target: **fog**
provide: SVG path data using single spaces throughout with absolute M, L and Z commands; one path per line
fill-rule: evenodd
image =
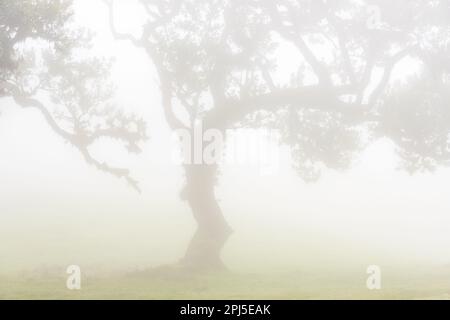
M 186 180 L 184 166 L 173 162 L 173 151 L 178 148 L 164 111 L 163 86 L 156 64 L 145 51 L 129 41 L 117 39 L 111 31 L 109 9 L 103 1 L 76 0 L 73 24 L 93 31 L 91 54 L 113 58 L 110 79 L 114 86 L 114 101 L 120 107 L 139 116 L 145 121 L 148 140 L 140 142 L 141 152 L 134 154 L 126 151 L 111 138 L 98 139 L 89 149 L 94 159 L 131 170 L 129 175 L 139 183 L 139 192 L 124 179 L 120 179 L 88 163 L 76 147 L 54 132 L 38 108 L 21 108 L 8 94 L 0 98 L 0 275 L 11 275 L 38 272 L 43 269 L 63 270 L 70 265 L 79 265 L 85 274 L 100 275 L 127 273 L 177 264 L 184 256 L 197 227 L 189 202 L 181 199 Z M 306 269 L 319 278 L 324 270 L 357 270 L 364 278 L 367 266 L 400 267 L 407 272 L 419 266 L 431 270 L 450 264 L 450 203 L 447 198 L 450 173 L 445 156 L 419 155 L 418 170 L 408 170 L 402 151 L 408 139 L 422 141 L 423 130 L 418 129 L 405 138 L 397 138 L 396 126 L 405 126 L 399 132 L 407 134 L 417 121 L 406 112 L 399 122 L 386 120 L 386 134 L 373 134 L 351 158 L 349 167 L 344 169 L 339 159 L 334 163 L 333 149 L 347 148 L 339 130 L 346 122 L 336 121 L 338 128 L 329 135 L 337 140 L 316 148 L 300 141 L 306 153 L 298 158 L 288 144 L 265 141 L 276 154 L 276 162 L 268 174 L 261 174 L 261 163 L 221 163 L 218 170 L 215 197 L 232 232 L 224 242 L 220 257 L 227 269 L 235 273 L 278 273 Z M 271 37 L 278 48 L 270 53 L 262 52 L 274 65 L 270 72 L 276 87 L 290 88 L 293 75 L 303 67 L 303 86 L 318 85 L 324 98 L 328 89 L 320 89 L 320 79 L 295 46 L 278 34 Z M 389 79 L 388 94 L 402 87 L 412 101 L 398 99 L 404 108 L 428 89 L 427 70 L 419 56 L 407 56 L 397 64 Z M 113 23 L 117 33 L 140 37 L 147 15 L 139 1 L 118 1 L 114 2 Z M 311 49 L 325 66 L 338 69 L 335 50 L 328 42 L 311 41 Z M 360 97 L 362 104 L 367 103 L 386 72 L 382 62 L 377 62 Z M 175 116 L 186 125 L 192 124 L 192 115 L 179 102 L 173 106 Z M 311 163 L 312 159 L 319 160 L 320 178 L 307 181 L 317 168 L 297 168 L 295 162 Z M 386 10 L 387 3 L 373 1 L 388 17 L 391 24 L 395 24 L 395 13 Z M 430 40 L 430 56 L 448 50 L 448 41 L 441 47 Z M 411 25 L 398 23 L 397 31 L 418 35 L 421 30 L 405 30 Z M 423 170 L 431 157 L 438 164 L 431 170 Z M 344 82 L 337 71 L 332 77 L 335 85 Z M 359 78 L 358 61 L 367 57 L 356 57 L 352 62 Z M 346 7 L 336 9 L 336 17 L 345 17 Z M 202 1 L 187 1 L 200 9 L 206 6 Z M 448 95 L 442 95 L 442 105 L 448 109 Z M 448 131 L 450 123 L 447 123 L 447 138 L 441 149 L 448 150 Z M 279 7 L 290 6 L 292 1 L 280 1 Z M 297 127 L 301 132 L 310 122 L 304 122 Z M 201 118 L 211 106 L 207 107 L 196 115 Z M 409 86 L 416 78 L 421 79 L 416 87 Z M 261 85 L 254 93 L 270 90 Z M 436 33 L 450 30 L 438 25 Z M 372 37 L 362 32 L 354 38 Z M 359 7 L 363 1 L 347 1 Z M 437 117 L 446 120 L 447 111 Z M 448 92 L 449 83 L 446 79 L 443 84 Z M 424 2 L 432 9 L 432 1 Z M 441 131 L 429 133 L 434 137 Z M 431 122 L 431 127 L 441 125 Z

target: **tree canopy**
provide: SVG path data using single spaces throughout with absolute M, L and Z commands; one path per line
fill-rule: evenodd
M 122 34 L 114 29 L 113 1 L 106 1 L 111 11 L 111 26 L 116 38 L 130 40 L 149 54 L 159 73 L 167 121 L 174 128 L 190 126 L 199 118 L 210 127 L 225 128 L 240 126 L 269 126 L 282 130 L 282 143 L 290 146 L 299 174 L 308 181 L 318 178 L 322 167 L 348 168 L 355 153 L 377 138 L 386 137 L 394 142 L 403 164 L 410 171 L 429 170 L 448 163 L 450 155 L 449 140 L 450 120 L 449 116 L 450 26 L 450 1 L 360 1 L 352 0 L 324 1 L 300 0 L 188 1 L 162 1 L 140 0 L 149 17 L 140 36 Z M 293 49 L 290 81 L 279 81 L 276 76 L 280 49 L 288 43 Z M 407 59 L 419 69 L 400 81 L 395 81 L 396 67 Z M 182 105 L 190 116 L 190 124 L 182 123 L 173 110 L 175 105 Z

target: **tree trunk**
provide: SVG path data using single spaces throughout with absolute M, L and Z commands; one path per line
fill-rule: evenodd
M 197 229 L 189 245 L 182 263 L 185 267 L 196 269 L 208 269 L 212 270 L 225 268 L 220 256 L 223 248 L 232 231 L 224 217 L 216 199 L 214 189 L 217 176 L 217 165 L 185 165 L 186 179 L 186 186 L 182 193 L 182 198 L 187 201 L 192 211 L 197 224 Z

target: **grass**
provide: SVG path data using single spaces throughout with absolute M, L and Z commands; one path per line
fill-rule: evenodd
M 29 276 L 23 277 L 0 276 L 0 299 L 424 299 L 450 299 L 450 268 L 444 268 L 439 270 L 406 272 L 399 269 L 383 270 L 382 290 L 368 290 L 365 285 L 367 274 L 352 272 L 320 272 L 299 270 L 298 272 L 257 274 L 228 273 L 204 274 L 191 274 L 181 271 L 156 272 L 152 271 L 128 274 L 119 274 L 107 276 L 91 276 L 82 279 L 82 289 L 78 291 L 71 291 L 66 288 L 65 283 L 66 279 L 64 275 Z

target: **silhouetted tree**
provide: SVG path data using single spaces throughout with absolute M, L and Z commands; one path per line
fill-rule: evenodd
M 140 0 L 149 17 L 140 35 L 123 34 L 115 29 L 112 1 L 106 1 L 110 11 L 111 31 L 117 39 L 128 40 L 148 54 L 157 69 L 162 93 L 162 103 L 168 125 L 174 130 L 185 128 L 192 130 L 196 121 L 202 121 L 204 129 L 213 128 L 223 131 L 228 128 L 265 126 L 277 128 L 282 132 L 281 142 L 291 147 L 295 167 L 305 180 L 316 180 L 323 168 L 345 169 L 350 165 L 355 154 L 377 138 L 386 137 L 394 142 L 405 167 L 412 171 L 432 169 L 449 162 L 449 76 L 450 8 L 449 1 L 418 1 L 290 0 Z M 222 266 L 220 252 L 231 232 L 213 193 L 219 171 L 217 165 L 185 165 L 186 186 L 182 194 L 191 207 L 198 227 L 182 263 L 196 268 L 212 268 Z M 294 61 L 290 82 L 282 82 L 276 78 L 278 51 L 283 44 L 289 44 L 295 51 L 300 67 Z M 421 70 L 401 83 L 392 81 L 396 66 L 406 59 L 413 59 Z M 182 123 L 174 110 L 175 105 L 182 105 L 190 116 L 190 124 Z
M 54 132 L 78 149 L 87 162 L 99 169 L 125 179 L 135 188 L 138 188 L 137 182 L 130 177 L 128 170 L 111 166 L 94 158 L 88 148 L 101 138 L 111 138 L 119 140 L 125 144 L 130 152 L 139 152 L 138 143 L 145 138 L 145 124 L 140 118 L 125 113 L 115 106 L 112 98 L 113 88 L 108 78 L 110 65 L 108 60 L 98 58 L 89 53 L 91 36 L 86 30 L 74 27 L 72 21 L 73 13 L 71 0 L 0 0 L 0 97 L 4 98 L 11 97 L 18 106 L 25 108 L 34 108 L 40 111 L 48 124 Z

